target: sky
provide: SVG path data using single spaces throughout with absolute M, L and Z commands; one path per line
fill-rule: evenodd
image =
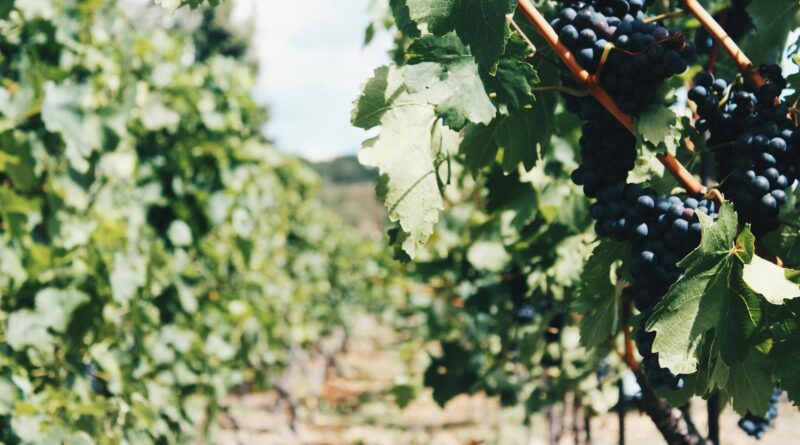
M 234 21 L 253 16 L 256 23 L 254 47 L 261 66 L 255 97 L 269 107 L 271 116 L 265 134 L 275 141 L 277 148 L 315 160 L 330 159 L 339 155 L 355 153 L 368 136 L 365 131 L 354 128 L 349 122 L 353 100 L 358 96 L 361 86 L 378 66 L 388 63 L 387 51 L 391 46 L 391 35 L 383 32 L 367 48 L 363 46 L 365 28 L 370 23 L 369 0 L 295 0 L 288 2 L 273 0 L 239 0 L 234 11 Z

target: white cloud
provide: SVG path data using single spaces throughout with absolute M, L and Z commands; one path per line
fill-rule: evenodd
M 366 137 L 366 133 L 351 126 L 349 122 L 352 101 L 358 96 L 360 86 L 372 73 L 375 68 L 388 62 L 387 50 L 392 44 L 390 35 L 381 36 L 367 48 L 363 48 L 364 30 L 369 22 L 368 0 L 296 0 L 292 2 L 282 2 L 270 0 L 242 0 L 235 13 L 240 18 L 255 14 L 256 32 L 253 42 L 262 65 L 255 97 L 270 105 L 271 119 L 267 127 L 268 136 L 276 140 L 279 148 L 319 159 L 354 152 Z

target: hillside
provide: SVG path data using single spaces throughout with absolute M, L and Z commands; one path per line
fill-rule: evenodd
M 322 197 L 324 204 L 331 209 L 347 224 L 357 229 L 362 233 L 380 237 L 385 219 L 385 211 L 383 206 L 378 200 L 375 194 L 374 185 L 377 174 L 377 170 L 367 168 L 358 163 L 357 158 L 352 155 L 337 158 L 329 161 L 310 163 L 311 167 L 320 174 L 326 184 L 323 190 Z

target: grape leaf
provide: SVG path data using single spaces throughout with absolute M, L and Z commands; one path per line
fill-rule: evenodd
M 427 102 L 435 106 L 438 114 L 443 118 L 446 125 L 452 129 L 459 130 L 463 128 L 468 121 L 475 123 L 489 124 L 496 114 L 496 110 L 485 91 L 479 75 L 477 66 L 471 58 L 454 59 L 451 63 L 444 64 L 433 62 L 425 62 L 405 67 L 404 72 L 405 80 L 409 93 L 422 95 Z
M 752 351 L 744 361 L 731 367 L 725 392 L 731 397 L 733 409 L 743 416 L 749 411 L 757 415 L 762 415 L 766 413 L 771 395 L 774 389 L 774 385 L 771 380 L 770 363 L 765 356 L 756 351 Z
M 800 3 L 796 0 L 772 0 L 765 2 L 753 2 L 747 7 L 748 12 L 753 18 L 756 24 L 756 32 L 749 33 L 740 45 L 744 53 L 751 57 L 755 65 L 778 63 L 783 53 L 787 38 L 787 30 L 791 30 L 800 26 Z
M 364 165 L 378 167 L 382 179 L 377 188 L 379 196 L 388 208 L 390 220 L 399 223 L 404 232 L 410 235 L 403 243 L 403 248 L 413 259 L 418 248 L 426 242 L 438 220 L 438 212 L 444 208 L 437 180 L 432 149 L 432 137 L 436 120 L 434 108 L 426 102 L 425 98 L 410 93 L 403 83 L 403 68 L 383 67 L 376 70 L 375 77 L 369 81 L 356 105 L 353 117 L 353 124 L 367 129 L 379 122 L 381 129 L 380 135 L 366 142 L 359 154 L 359 161 Z
M 487 91 L 492 95 L 500 113 L 506 115 L 513 111 L 533 104 L 535 97 L 532 91 L 533 86 L 540 82 L 536 69 L 525 60 L 531 55 L 531 50 L 519 34 L 513 34 L 507 43 L 505 51 L 499 60 L 496 72 L 492 75 L 482 70 L 481 75 Z M 556 70 L 548 70 L 556 75 L 547 80 L 547 84 L 559 82 Z M 548 96 L 548 105 L 552 103 L 554 109 L 556 101 L 554 97 Z
M 573 303 L 572 309 L 583 316 L 580 321 L 580 344 L 588 348 L 597 346 L 606 342 L 608 338 L 616 333 L 619 327 L 619 307 L 616 287 L 611 278 L 614 264 L 626 257 L 629 250 L 627 246 L 616 242 L 604 240 L 596 246 L 584 267 L 579 280 L 580 284 L 577 297 Z
M 670 154 L 675 154 L 680 141 L 679 119 L 676 113 L 666 106 L 652 106 L 643 112 L 640 117 L 636 120 L 636 130 L 639 136 L 647 144 L 651 144 L 653 148 L 658 149 L 662 147 Z
M 463 42 L 470 47 L 471 52 L 481 68 L 494 74 L 499 59 L 504 51 L 508 27 L 505 16 L 514 10 L 516 2 L 511 0 L 437 0 L 432 2 L 420 0 L 405 0 L 412 20 L 427 25 L 428 31 L 438 35 L 443 35 L 454 30 Z
M 719 337 L 721 354 L 728 364 L 739 361 L 747 354 L 747 337 L 753 333 L 761 311 L 753 307 L 757 298 L 741 278 L 744 263 L 752 258 L 754 248 L 752 236 L 747 229 L 737 239 L 737 217 L 731 205 L 724 205 L 715 224 L 703 213 L 698 213 L 703 225 L 701 245 L 678 264 L 686 270 L 685 276 L 672 286 L 658 306 L 647 324 L 647 330 L 656 332 L 653 351 L 658 353 L 660 364 L 677 374 L 688 374 L 697 371 L 700 357 L 698 349 L 705 334 L 713 328 L 722 330 L 733 337 L 725 338 Z
M 464 157 L 465 163 L 474 177 L 478 177 L 478 172 L 484 167 L 490 165 L 494 161 L 499 150 L 499 148 L 495 140 L 495 135 L 499 123 L 495 121 L 488 125 L 469 125 L 466 130 L 462 141 L 460 145 L 460 150 Z
M 390 4 L 397 28 L 404 34 L 409 37 L 417 37 L 421 34 L 416 24 L 412 19 L 409 7 L 404 0 L 390 0 Z
M 778 266 L 758 256 L 754 256 L 752 262 L 744 266 L 744 280 L 751 289 L 765 297 L 770 303 L 777 304 L 781 304 L 786 300 L 800 297 L 800 286 L 794 283 L 787 278 L 787 274 L 791 274 L 797 271 L 786 269 Z
M 548 144 L 553 132 L 552 120 L 547 119 L 551 115 L 543 107 L 538 106 L 521 110 L 500 120 L 495 135 L 495 139 L 498 147 L 503 149 L 503 169 L 507 172 L 517 169 L 520 163 L 529 171 L 533 168 L 544 146 Z
M 427 27 L 428 31 L 437 35 L 444 35 L 453 29 L 451 16 L 460 0 L 406 0 L 412 19 L 419 23 L 424 23 Z
M 406 380 L 398 381 L 391 387 L 390 391 L 394 399 L 397 406 L 402 409 L 409 405 L 417 396 L 417 388 Z
M 780 380 L 780 385 L 788 394 L 790 399 L 796 403 L 800 398 L 800 332 L 795 330 L 789 338 L 785 341 L 775 344 L 770 353 L 773 362 L 777 364 L 775 368 L 777 376 Z
M 539 158 L 541 151 L 549 142 L 554 130 L 553 122 L 549 119 L 549 111 L 540 106 L 535 108 L 522 109 L 511 115 L 498 118 L 488 125 L 471 125 L 467 127 L 464 138 L 461 143 L 460 150 L 465 157 L 465 163 L 476 178 L 480 169 L 491 164 L 495 159 L 499 150 L 503 149 L 502 168 L 507 173 L 516 170 L 521 162 L 527 171 L 532 169 Z M 540 128 L 543 123 L 545 128 Z

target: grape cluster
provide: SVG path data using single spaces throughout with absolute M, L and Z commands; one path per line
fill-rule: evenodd
M 758 439 L 762 438 L 766 431 L 770 426 L 772 422 L 778 415 L 778 403 L 782 394 L 781 388 L 776 388 L 770 399 L 770 404 L 765 417 L 756 416 L 750 413 L 749 413 L 738 422 L 738 426 L 750 436 Z
M 645 332 L 643 322 L 648 319 L 657 303 L 683 274 L 676 264 L 699 244 L 701 228 L 696 212 L 716 216 L 715 203 L 676 196 L 658 197 L 654 190 L 627 183 L 627 175 L 634 165 L 637 155 L 635 138 L 607 111 L 594 99 L 564 95 L 567 110 L 579 115 L 584 123 L 580 140 L 582 164 L 572 175 L 573 182 L 583 186 L 586 195 L 598 199 L 589 210 L 595 221 L 597 235 L 633 244 L 632 270 L 634 282 L 629 291 L 637 307 L 644 315 L 637 336 L 637 344 L 651 388 L 679 388 L 684 384 L 681 378 L 660 367 L 657 355 L 652 353 L 654 334 Z M 591 73 L 599 74 L 601 84 L 624 111 L 635 115 L 653 102 L 660 84 L 668 77 L 685 71 L 694 54 L 694 43 L 686 41 L 682 33 L 645 20 L 644 12 L 652 1 L 632 0 L 594 0 L 590 1 L 568 1 L 552 25 L 580 64 Z M 563 84 L 570 87 L 579 87 L 572 78 L 562 77 Z M 600 62 L 608 48 L 612 48 L 607 60 L 600 71 Z
M 644 320 L 649 318 L 658 302 L 662 299 L 672 285 L 682 276 L 684 271 L 677 266 L 677 262 L 683 258 L 699 245 L 702 227 L 697 216 L 698 211 L 712 218 L 716 218 L 716 205 L 713 201 L 671 196 L 667 198 L 657 197 L 652 192 L 642 194 L 637 201 L 637 208 L 646 221 L 634 228 L 632 272 L 634 279 L 630 290 L 635 306 L 643 315 Z M 677 390 L 683 386 L 683 380 L 659 365 L 657 354 L 652 353 L 652 348 L 656 333 L 644 331 L 643 324 L 638 328 L 637 347 L 643 359 L 648 385 L 655 389 L 666 386 Z
M 561 10 L 558 18 L 551 23 L 563 43 L 575 56 L 578 63 L 591 73 L 599 73 L 604 53 L 610 51 L 600 73 L 600 82 L 622 110 L 635 115 L 654 102 L 659 87 L 665 79 L 686 70 L 695 53 L 694 43 L 686 40 L 682 32 L 669 29 L 659 24 L 646 22 L 644 15 L 645 3 L 622 0 L 606 2 L 575 2 Z
M 741 219 L 752 224 L 752 232 L 758 236 L 777 229 L 779 225 L 778 213 L 780 206 L 787 202 L 787 189 L 797 180 L 800 167 L 800 132 L 795 131 L 794 124 L 787 117 L 789 107 L 778 99 L 786 84 L 778 68 L 769 67 L 761 70 L 770 81 L 756 91 L 740 82 L 730 85 L 723 79 L 716 79 L 710 73 L 701 73 L 695 80 L 695 86 L 689 93 L 689 99 L 696 103 L 699 118 L 694 125 L 697 129 L 708 134 L 707 144 L 714 153 L 721 182 L 720 189 L 734 204 Z
M 658 302 L 662 299 L 669 289 L 685 272 L 677 266 L 677 262 L 699 245 L 702 226 L 696 213 L 701 212 L 716 219 L 716 205 L 713 201 L 675 196 L 659 197 L 654 190 L 634 184 L 622 186 L 608 188 L 599 195 L 598 201 L 590 207 L 590 213 L 596 221 L 595 230 L 601 236 L 632 244 L 631 272 L 634 279 L 629 291 L 636 307 L 643 315 L 644 320 L 648 319 Z M 646 332 L 641 324 L 637 333 L 637 347 L 642 356 L 649 384 L 653 389 L 667 386 L 674 389 L 682 386 L 682 379 L 658 365 L 657 355 L 652 353 L 654 333 Z
M 653 4 L 655 0 L 562 0 L 563 7 L 568 7 L 579 8 L 583 6 L 591 6 L 597 11 L 608 17 L 615 16 L 613 17 L 623 18 L 627 15 L 635 17 L 639 17 Z
M 582 165 L 572 173 L 572 179 L 576 184 L 584 186 L 584 193 L 590 197 L 596 197 L 600 191 L 626 181 L 628 173 L 635 165 L 637 154 L 635 137 L 593 98 L 586 98 L 580 102 L 579 115 L 584 122 L 582 128 L 582 135 L 579 142 L 581 149 Z
M 728 35 L 735 42 L 739 42 L 745 35 L 756 30 L 756 25 L 754 20 L 746 10 L 752 0 L 732 0 L 730 6 L 713 15 L 716 21 L 721 24 Z M 698 53 L 709 53 L 714 44 L 714 39 L 704 27 L 699 27 L 695 37 L 695 43 Z

